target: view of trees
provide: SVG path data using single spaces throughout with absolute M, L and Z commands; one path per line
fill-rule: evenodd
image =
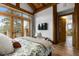
M 1 20 L 0 24 L 1 22 L 0 27 L 0 33 L 4 33 L 8 31 L 9 31 L 10 23 L 9 18 L 7 17 L 2 18 L 4 19 L 0 19 Z M 3 16 L 2 15 L 2 17 L 3 17 Z
M 6 16 L 0 16 L 0 33 L 6 34 L 6 35 L 10 33 L 10 17 Z M 25 31 L 28 27 L 29 29 L 29 25 L 27 21 L 30 16 L 27 14 L 22 13 L 17 11 L 12 10 L 5 7 L 0 7 L 0 12 L 3 12 L 16 15 L 17 16 L 21 16 L 25 18 L 24 24 L 23 24 Z M 13 24 L 14 30 L 13 28 L 14 31 L 13 32 L 14 34 L 12 35 L 21 35 L 21 20 L 20 19 L 16 19 L 15 16 L 13 20 L 14 20 Z

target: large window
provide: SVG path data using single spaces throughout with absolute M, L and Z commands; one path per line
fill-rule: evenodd
M 9 9 L 4 7 L 0 7 L 0 12 L 8 12 L 9 10 Z
M 0 7 L 0 13 L 3 12 L 4 12 L 0 17 L 0 33 L 2 33 L 9 36 L 14 37 L 12 38 L 17 37 L 19 37 L 23 35 L 23 33 L 26 37 L 27 32 L 28 32 L 30 27 L 29 26 L 29 22 L 28 21 L 29 15 L 27 14 L 22 13 L 17 11 L 16 9 L 16 11 L 5 7 Z M 26 34 L 24 33 L 22 32 L 26 32 Z M 11 36 L 11 35 L 12 35 L 13 36 Z

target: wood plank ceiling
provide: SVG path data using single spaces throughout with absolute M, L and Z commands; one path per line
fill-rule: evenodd
M 38 12 L 40 12 L 40 11 L 45 9 L 51 6 L 56 5 L 58 4 L 55 3 L 26 3 L 30 6 L 28 7 L 31 7 L 33 11 L 33 13 L 30 12 L 21 8 L 20 7 L 20 3 L 16 3 L 16 6 L 15 6 L 10 3 L 1 3 L 7 6 L 11 7 L 18 10 L 28 13 L 32 15 Z
M 56 5 L 56 3 L 28 3 L 28 4 L 32 9 L 34 14 L 38 12 L 51 6 L 52 5 Z

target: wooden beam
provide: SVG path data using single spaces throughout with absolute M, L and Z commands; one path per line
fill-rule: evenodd
M 34 13 L 35 15 L 37 13 L 50 7 L 51 6 L 45 6 L 47 7 L 42 7 L 36 10 Z
M 30 29 L 31 21 L 32 20 L 28 19 L 29 26 L 28 30 L 28 34 L 30 37 L 31 31 L 31 27 Z
M 34 5 L 31 3 L 26 3 L 32 8 L 33 12 L 36 10 Z
M 30 12 L 21 8 L 16 7 L 16 6 L 9 3 L 1 3 L 4 4 L 6 6 L 11 7 L 9 8 L 15 9 L 21 11 L 25 13 L 27 13 L 31 15 L 32 15 L 34 14 Z
M 76 3 L 75 6 L 74 10 L 74 14 L 72 15 L 74 15 L 73 24 L 73 30 L 74 28 L 73 32 L 74 30 L 73 36 L 74 34 L 73 39 L 73 46 L 78 49 L 79 49 L 79 3 Z
M 16 14 L 11 14 L 3 12 L 0 12 L 0 15 L 7 16 L 9 16 L 19 18 L 21 19 L 25 17 L 14 15 Z
M 58 23 L 57 19 L 58 15 L 57 14 L 57 5 L 52 5 L 52 9 L 53 13 L 52 12 L 53 16 L 52 15 L 53 19 L 53 32 L 52 30 L 53 34 L 53 43 L 56 44 L 58 43 L 57 34 L 57 21 Z
M 24 35 L 24 19 L 21 19 L 21 33 L 23 37 Z
M 14 20 L 12 16 L 10 16 L 10 37 L 13 38 L 15 37 L 13 37 L 14 31 L 14 29 L 13 24 Z
M 43 3 L 42 2 L 43 6 L 47 6 L 45 5 L 47 4 Z
M 20 3 L 16 3 L 16 7 L 20 8 Z
M 34 14 L 39 12 L 52 6 L 56 5 L 58 4 L 46 4 L 48 5 L 44 4 L 43 3 L 44 6 L 38 9 L 34 12 Z

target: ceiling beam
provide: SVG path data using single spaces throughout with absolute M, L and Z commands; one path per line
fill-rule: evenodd
M 47 6 L 45 5 L 47 4 L 43 3 L 42 2 L 43 6 Z
M 16 7 L 20 8 L 20 3 L 16 3 Z
M 39 12 L 50 7 L 54 5 L 56 5 L 56 3 L 47 3 L 49 4 L 44 4 L 43 3 L 44 7 L 42 7 L 36 10 L 34 14 Z
M 1 3 L 4 4 L 6 6 L 13 8 L 13 9 L 16 9 L 25 13 L 27 13 L 31 15 L 33 15 L 33 13 L 29 12 L 30 11 L 24 10 L 25 9 L 19 8 L 19 4 L 17 4 L 17 6 L 13 5 L 9 3 Z M 18 6 L 18 7 L 17 7 Z
M 33 12 L 36 10 L 34 5 L 31 3 L 26 3 L 32 8 Z
M 34 14 L 39 12 L 51 6 L 45 6 L 43 7 L 42 7 L 36 10 Z

